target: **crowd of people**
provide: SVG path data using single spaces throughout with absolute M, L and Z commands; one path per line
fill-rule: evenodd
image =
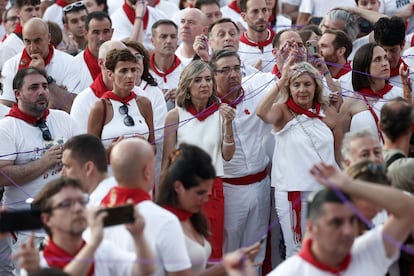
M 341 2 L 314 0 L 82 0 L 0 0 L 0 59 L 1 81 L 0 110 L 0 179 L 1 193 L 0 230 L 2 226 L 2 214 L 28 210 L 39 212 L 42 228 L 0 233 L 0 275 L 253 275 L 414 275 L 414 199 L 411 195 L 414 191 L 414 114 L 411 73 L 414 67 L 414 2 L 397 0 L 349 0 Z M 130 223 L 107 227 L 108 207 L 131 206 Z

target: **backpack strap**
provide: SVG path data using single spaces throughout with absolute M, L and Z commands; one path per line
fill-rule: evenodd
M 395 161 L 401 158 L 406 158 L 406 156 L 400 152 L 398 152 L 394 154 L 385 162 L 385 167 L 387 168 Z

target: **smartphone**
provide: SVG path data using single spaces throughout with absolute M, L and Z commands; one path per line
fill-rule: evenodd
M 0 232 L 20 231 L 27 230 L 33 230 L 42 228 L 42 223 L 40 215 L 41 213 L 39 210 L 34 209 L 30 210 L 20 210 L 12 211 L 8 210 L 0 213 Z
M 307 52 L 308 56 L 313 56 L 319 54 L 318 45 L 318 41 L 314 40 L 309 40 L 305 42 L 307 43 L 306 44 Z
M 126 204 L 126 205 L 119 206 L 106 208 L 101 211 L 105 211 L 109 214 L 104 218 L 104 227 L 105 227 L 122 224 L 134 223 L 135 220 L 134 215 L 134 205 L 130 204 Z

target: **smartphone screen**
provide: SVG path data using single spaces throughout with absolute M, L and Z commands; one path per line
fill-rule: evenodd
M 134 223 L 135 219 L 134 218 L 134 207 L 132 204 L 130 204 L 119 206 L 107 208 L 101 210 L 107 212 L 108 214 L 104 219 L 104 227 L 122 224 L 133 223 Z
M 27 230 L 33 230 L 42 228 L 42 224 L 40 216 L 40 210 L 18 210 L 16 211 L 5 211 L 0 213 L 0 232 L 20 231 Z

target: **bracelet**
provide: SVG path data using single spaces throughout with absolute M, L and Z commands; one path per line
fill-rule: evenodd
M 231 143 L 227 142 L 224 141 L 222 142 L 223 146 L 232 146 L 236 144 L 233 142 L 229 142 Z
M 136 16 L 135 19 L 140 19 L 141 21 L 143 17 L 141 16 Z

